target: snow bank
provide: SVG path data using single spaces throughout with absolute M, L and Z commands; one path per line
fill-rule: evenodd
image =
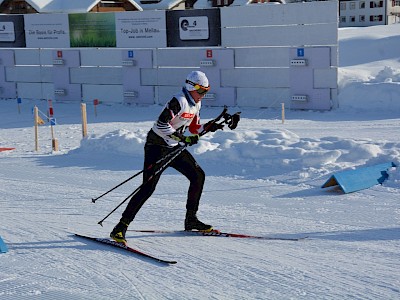
M 400 24 L 394 24 L 392 25 L 373 26 L 364 31 L 362 28 L 343 28 L 339 29 L 339 68 L 338 72 L 339 104 L 340 109 L 346 110 L 351 109 L 355 111 L 366 111 L 370 110 L 387 111 L 400 110 L 400 103 L 399 99 L 400 91 L 400 60 L 398 50 L 398 46 L 400 43 Z
M 234 131 L 220 131 L 206 135 L 195 145 L 187 149 L 194 152 L 197 160 L 204 166 L 208 166 L 208 175 L 242 176 L 249 178 L 262 178 L 291 171 L 303 172 L 307 170 L 321 169 L 321 172 L 335 171 L 351 167 L 363 165 L 371 165 L 400 159 L 400 153 L 395 149 L 400 149 L 400 143 L 390 143 L 383 141 L 344 139 L 335 137 L 313 138 L 302 138 L 287 129 L 280 130 L 256 130 Z M 141 159 L 147 131 L 141 130 L 131 132 L 127 130 L 117 130 L 101 135 L 92 135 L 87 139 L 82 140 L 80 149 L 75 152 L 88 157 L 93 153 L 116 156 L 134 156 Z M 223 160 L 223 168 L 214 167 L 219 165 Z M 390 173 L 395 174 L 396 170 Z
M 131 132 L 125 129 L 120 129 L 101 135 L 92 134 L 87 138 L 81 140 L 80 148 L 75 152 L 82 154 L 98 153 L 102 153 L 110 155 L 129 155 L 143 151 L 143 145 L 146 138 L 147 132 L 142 130 L 138 130 L 135 132 Z

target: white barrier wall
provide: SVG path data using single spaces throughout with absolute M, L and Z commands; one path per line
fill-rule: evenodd
M 183 85 L 186 75 L 193 69 L 203 70 L 209 77 L 212 88 L 203 104 L 212 106 L 231 105 L 262 107 L 280 107 L 281 103 L 285 103 L 287 107 L 302 109 L 329 109 L 337 104 L 337 69 L 338 63 L 337 48 L 338 6 L 337 1 L 325 1 L 279 5 L 253 5 L 237 7 L 225 7 L 220 9 L 221 27 L 221 46 L 213 47 L 124 48 L 92 48 L 30 49 L 26 48 L 0 49 L 0 59 L 5 56 L 8 63 L 0 66 L 0 86 L 3 91 L 3 98 L 11 97 L 14 85 L 17 98 L 54 99 L 58 101 L 83 101 L 90 102 L 97 98 L 104 103 L 163 103 Z

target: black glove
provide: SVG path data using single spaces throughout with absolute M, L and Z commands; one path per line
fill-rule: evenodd
M 226 121 L 228 125 L 228 127 L 232 130 L 234 130 L 237 126 L 240 120 L 240 112 L 238 112 L 234 114 L 229 116 L 229 120 Z
M 224 128 L 224 125 L 216 123 L 213 119 L 212 121 L 207 122 L 203 127 L 206 132 L 214 132 L 218 130 L 220 130 Z
M 193 135 L 189 136 L 186 136 L 183 141 L 186 145 L 191 146 L 198 143 L 199 137 L 199 135 Z

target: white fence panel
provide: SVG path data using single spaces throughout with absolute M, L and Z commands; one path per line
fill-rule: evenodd
M 310 2 L 308 3 L 294 3 L 283 5 L 254 5 L 225 7 L 221 8 L 221 27 L 263 27 L 271 25 L 295 25 L 299 24 L 328 23 L 337 23 L 338 19 L 338 1 L 327 1 L 323 3 Z
M 19 82 L 18 84 L 17 82 L 18 97 L 22 98 L 33 99 L 45 99 L 45 97 L 43 97 L 43 91 L 42 84 L 40 83 L 35 83 Z M 55 93 L 52 90 L 52 94 L 49 94 L 47 99 L 51 99 L 53 94 Z
M 41 65 L 40 58 L 40 49 L 26 49 L 16 48 L 18 49 L 14 49 L 15 61 L 15 65 Z
M 80 49 L 81 66 L 122 66 L 121 57 L 118 53 L 121 49 L 97 49 L 94 52 L 93 49 Z
M 273 108 L 280 108 L 282 103 L 288 103 L 288 99 L 290 98 L 290 88 L 237 88 L 237 105 L 245 107 Z
M 338 75 L 337 72 L 337 68 L 333 68 L 329 69 L 314 69 L 314 88 L 337 88 L 336 80 Z
M 50 66 L 53 65 L 53 53 L 54 49 L 40 49 L 39 56 L 41 66 L 42 65 Z
M 182 86 L 157 86 L 156 91 L 156 98 L 159 100 L 156 102 L 163 105 L 171 99 L 173 95 L 180 91 L 181 87 Z
M 256 48 L 235 48 L 235 68 L 248 67 L 270 67 L 268 68 L 277 67 L 289 67 L 289 47 L 258 47 Z
M 43 67 L 39 66 L 22 66 L 6 67 L 5 71 L 6 73 L 6 77 L 7 81 L 22 82 L 52 82 L 53 80 L 52 71 L 52 67 Z
M 260 107 L 279 107 L 283 101 L 290 107 L 309 109 L 329 109 L 332 102 L 337 101 L 337 72 L 338 60 L 337 49 L 338 1 L 323 1 L 280 5 L 252 5 L 220 8 L 221 24 L 221 46 L 196 47 L 140 48 L 147 52 L 145 60 L 139 55 L 133 59 L 138 61 L 128 66 L 122 54 L 128 51 L 138 55 L 139 50 L 134 48 L 69 48 L 65 49 L 45 48 L 13 49 L 16 63 L 5 66 L 4 84 L 16 84 L 18 97 L 41 99 L 50 98 L 63 101 L 68 99 L 90 101 L 97 99 L 104 102 L 154 103 L 164 103 L 183 86 L 187 74 L 193 70 L 201 70 L 209 74 L 211 87 L 210 97 L 203 100 L 204 105 L 238 105 Z M 291 101 L 299 93 L 308 93 L 309 102 L 300 103 Z M 144 97 L 126 101 L 127 94 L 137 92 Z M 305 67 L 295 67 L 292 60 L 305 60 Z M 72 65 L 69 56 L 73 51 L 75 58 Z M 167 12 L 154 12 L 156 18 Z M 153 12 L 147 11 L 145 17 L 151 16 Z M 192 10 L 191 15 L 196 16 L 196 10 Z M 204 11 L 198 11 L 199 15 L 204 15 Z M 306 85 L 308 89 L 299 89 Z M 136 17 L 141 18 L 138 11 Z
M 109 84 L 122 85 L 122 67 L 80 67 L 78 68 L 70 68 L 70 83 L 95 84 L 101 85 L 104 84 Z
M 289 87 L 289 68 L 239 68 L 241 69 L 227 70 L 222 70 L 221 73 L 222 81 L 221 85 L 224 87 L 242 87 L 247 88 L 251 87 L 256 88 L 276 88 Z
M 253 27 L 243 27 L 221 28 L 222 32 L 222 47 L 243 47 L 251 45 L 254 46 L 295 46 L 318 45 L 336 45 L 338 34 L 336 25 L 332 23 L 330 24 L 310 24 L 287 26 L 275 26 L 257 27 L 256 29 Z
M 52 83 L 42 83 L 42 87 L 41 85 L 42 91 L 42 97 L 38 99 L 52 99 L 53 96 L 54 98 L 54 84 Z
M 205 50 L 197 48 L 193 49 L 189 48 L 183 49 L 177 49 L 171 48 L 169 49 L 158 49 L 156 53 L 157 63 L 157 67 L 175 67 L 194 68 L 198 68 L 200 65 L 200 58 L 202 54 Z
M 102 102 L 107 103 L 123 103 L 124 98 L 123 97 L 123 89 L 122 85 L 100 85 L 82 84 L 82 97 L 83 101 L 88 102 L 92 102 L 95 98 Z
M 183 86 L 185 79 L 188 74 L 194 68 L 161 68 L 157 69 L 142 69 L 141 76 L 142 74 L 142 85 L 163 86 Z

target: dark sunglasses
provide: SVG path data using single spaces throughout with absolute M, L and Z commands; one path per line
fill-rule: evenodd
M 210 90 L 210 86 L 206 87 L 200 85 L 193 82 L 189 80 L 186 80 L 186 84 L 187 83 L 193 86 L 195 90 L 196 90 L 198 94 L 202 95 L 207 93 Z

